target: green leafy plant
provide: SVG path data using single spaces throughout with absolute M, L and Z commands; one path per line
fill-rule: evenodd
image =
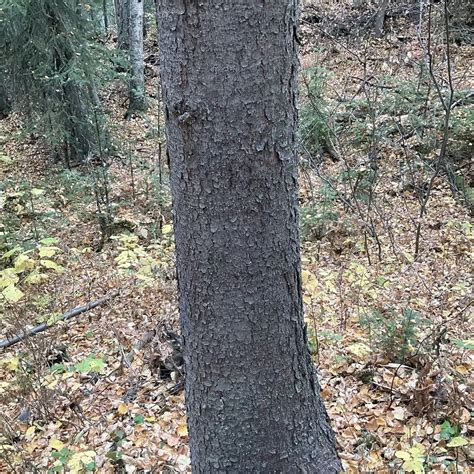
M 112 445 L 110 449 L 105 456 L 110 460 L 112 464 L 118 467 L 124 467 L 122 451 L 121 452 L 120 448 L 126 440 L 126 435 L 124 431 L 117 429 L 110 434 L 110 440 L 112 441 Z
M 464 340 L 460 339 L 457 339 L 453 341 L 456 346 L 462 349 L 470 350 L 474 350 L 474 340 L 472 339 L 468 339 Z
M 51 448 L 53 448 L 51 455 L 56 461 L 54 462 L 53 467 L 48 472 L 63 472 L 65 469 L 72 455 L 72 451 L 64 445 L 61 441 L 52 439 L 49 444 Z
M 110 237 L 114 240 L 118 240 L 119 244 L 118 249 L 120 253 L 114 258 L 121 272 L 125 274 L 132 274 L 137 278 L 145 283 L 150 283 L 153 279 L 153 272 L 158 263 L 156 259 L 142 246 L 139 244 L 137 235 L 132 234 L 120 234 L 120 235 Z
M 32 284 L 37 284 L 49 278 L 52 273 L 62 273 L 65 269 L 55 261 L 56 254 L 60 252 L 60 248 L 55 245 L 59 240 L 52 238 L 45 238 L 32 248 L 26 249 L 20 246 L 16 246 L 1 255 L 0 260 L 0 265 L 5 266 L 0 272 L 0 302 L 1 300 L 11 303 L 16 303 L 24 297 L 24 292 L 18 287 Z
M 425 447 L 419 444 L 417 444 L 405 450 L 400 450 L 396 452 L 396 457 L 404 461 L 402 467 L 406 472 L 412 472 L 416 474 L 421 474 L 425 472 L 424 465 L 426 457 L 425 456 Z
M 360 325 L 368 329 L 371 341 L 375 349 L 397 362 L 404 363 L 413 353 L 419 341 L 419 330 L 426 322 L 419 313 L 409 308 L 406 308 L 400 312 L 393 309 L 389 309 L 383 312 L 376 310 L 362 316 L 359 321 Z
M 134 416 L 134 424 L 136 425 L 140 425 L 144 423 L 145 421 L 144 415 L 142 414 L 138 414 Z
M 457 426 L 453 426 L 448 420 L 445 420 L 440 426 L 441 429 L 440 433 L 440 437 L 445 440 L 449 440 L 453 437 L 454 437 L 459 433 L 459 429 Z
M 83 374 L 96 373 L 100 373 L 105 366 L 105 362 L 102 358 L 98 358 L 93 355 L 90 355 L 82 361 L 74 365 L 74 369 L 78 371 Z

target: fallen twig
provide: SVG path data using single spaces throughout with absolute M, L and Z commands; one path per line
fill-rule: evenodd
M 94 301 L 81 306 L 79 306 L 68 311 L 58 318 L 55 322 L 50 324 L 46 323 L 43 323 L 31 329 L 23 329 L 21 333 L 11 338 L 9 338 L 0 341 L 0 348 L 7 348 L 25 339 L 30 336 L 37 334 L 46 330 L 53 326 L 57 321 L 65 321 L 99 306 L 119 294 L 119 290 L 116 290 Z

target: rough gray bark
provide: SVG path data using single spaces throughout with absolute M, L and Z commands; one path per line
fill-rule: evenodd
M 129 43 L 130 33 L 129 29 L 130 7 L 130 0 L 114 0 L 116 17 L 117 31 L 118 36 L 117 41 L 118 48 L 123 50 L 128 51 L 129 47 Z
M 193 473 L 239 472 L 260 473 L 335 473 L 341 470 L 329 421 L 321 399 L 319 385 L 307 346 L 301 296 L 295 132 L 296 123 L 297 55 L 295 44 L 297 0 L 256 0 L 251 2 L 160 0 L 159 21 L 161 64 L 174 209 L 178 278 L 186 376 L 186 394 Z
M 134 111 L 144 110 L 146 108 L 145 97 L 144 65 L 143 42 L 143 30 L 144 4 L 143 0 L 129 0 L 130 15 L 129 30 L 130 34 L 129 39 L 129 47 L 131 71 L 130 88 L 130 102 L 128 114 Z
M 107 4 L 107 0 L 103 0 L 102 4 L 102 8 L 104 25 L 105 32 L 107 35 L 109 25 L 108 18 Z
M 87 102 L 87 98 L 80 86 L 75 83 L 71 82 L 62 87 L 65 100 L 67 115 L 67 119 L 65 125 L 68 133 L 67 144 L 67 148 L 65 151 L 65 157 L 67 166 L 76 165 L 85 161 L 88 156 L 91 149 L 92 145 L 96 143 L 96 139 L 93 126 L 88 119 L 89 117 Z
M 375 35 L 378 39 L 379 38 L 383 37 L 386 13 L 389 4 L 389 0 L 381 0 L 375 17 Z

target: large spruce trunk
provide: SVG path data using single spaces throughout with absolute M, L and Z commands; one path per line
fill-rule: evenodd
M 306 342 L 301 294 L 295 130 L 296 124 L 297 54 L 295 44 L 297 0 L 196 2 L 188 0 L 160 0 L 159 10 L 161 65 L 173 197 L 178 279 L 186 376 L 186 394 L 193 473 L 238 472 L 247 473 L 334 473 L 340 470 L 333 434 L 320 395 L 320 389 Z

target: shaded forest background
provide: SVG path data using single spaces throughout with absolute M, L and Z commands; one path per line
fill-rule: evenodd
M 472 256 L 474 196 L 473 153 L 474 149 L 473 10 L 471 2 L 329 1 L 304 1 L 298 40 L 300 44 L 300 194 L 304 297 L 308 337 L 345 468 L 350 472 L 468 472 L 473 461 L 472 376 L 474 341 L 472 337 Z M 15 10 L 18 30 L 1 23 L 6 45 L 2 56 L 0 142 L 0 345 L 28 328 L 43 324 L 51 329 L 0 350 L 0 470 L 7 472 L 88 472 L 189 472 L 173 250 L 173 233 L 153 2 L 146 3 L 144 51 L 145 103 L 132 108 L 130 56 L 118 44 L 112 2 L 107 3 L 108 23 L 105 29 L 102 2 L 79 2 L 80 8 L 59 12 L 56 1 L 17 2 L 53 8 L 52 24 L 35 22 L 34 11 Z M 61 321 L 67 310 L 92 303 L 76 316 Z

